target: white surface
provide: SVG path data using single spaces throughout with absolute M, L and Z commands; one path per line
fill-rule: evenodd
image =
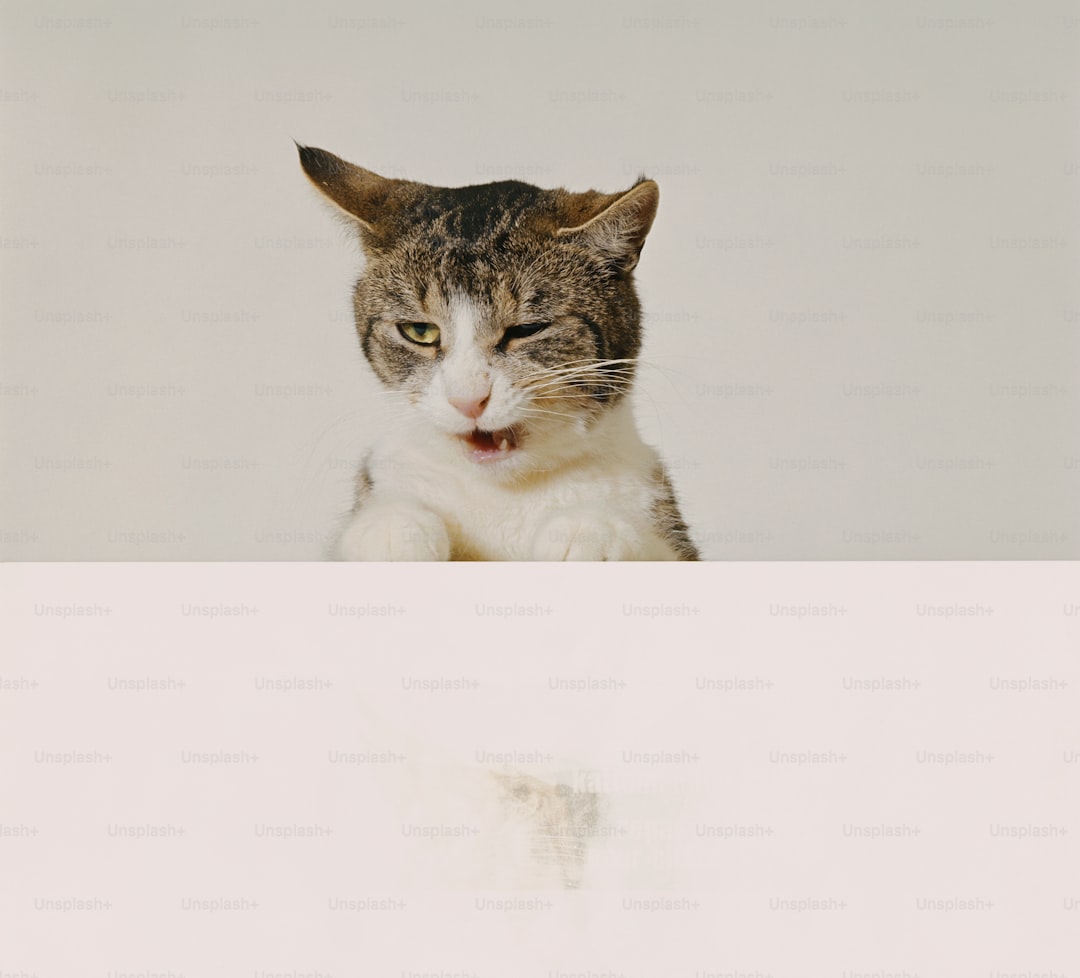
M 1063 557 L 1080 555 L 1080 276 L 1076 275 L 1080 182 L 1080 24 L 1074 4 L 911 4 L 896 12 L 853 4 L 659 7 L 558 3 L 519 15 L 501 5 L 222 5 L 202 9 L 14 3 L 0 13 L 3 398 L 0 402 L 0 555 L 7 559 L 315 559 L 350 498 L 350 477 L 381 400 L 353 336 L 348 299 L 358 255 L 304 180 L 290 138 L 321 146 L 376 171 L 450 186 L 513 177 L 573 188 L 624 189 L 643 171 L 661 183 L 661 207 L 637 275 L 649 324 L 638 406 L 644 432 L 668 457 L 694 535 L 710 559 Z
M 0 663 L 0 912 L 5 922 L 3 974 L 71 978 L 170 973 L 188 978 L 415 975 L 491 978 L 685 978 L 732 974 L 779 978 L 1074 976 L 1080 968 L 1076 921 L 1080 784 L 1076 564 L 722 564 L 655 567 L 120 564 L 0 566 L 4 650 Z M 538 879 L 518 838 L 481 789 L 496 755 L 520 754 L 516 769 L 545 778 L 588 770 L 606 803 L 610 832 L 591 839 L 580 889 Z M 552 680 L 593 678 L 625 684 L 589 692 L 552 689 Z M 418 837 L 412 826 L 466 828 L 462 836 Z M 236 901 L 236 909 L 206 909 L 213 899 Z

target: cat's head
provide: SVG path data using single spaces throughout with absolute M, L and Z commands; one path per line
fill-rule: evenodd
M 541 189 L 515 180 L 453 189 L 382 177 L 317 148 L 299 147 L 301 163 L 309 178 L 356 226 L 367 261 L 354 293 L 356 324 L 365 356 L 384 385 L 400 393 L 467 458 L 495 475 L 514 477 L 582 451 L 584 432 L 629 391 L 641 342 L 639 306 L 631 276 L 658 205 L 658 186 L 643 178 L 626 192 L 610 194 Z

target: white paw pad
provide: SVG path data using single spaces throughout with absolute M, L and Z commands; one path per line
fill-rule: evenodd
M 568 510 L 556 514 L 541 526 L 533 540 L 532 559 L 547 561 L 614 561 L 635 559 L 640 549 L 640 536 L 630 524 L 595 510 Z
M 341 559 L 353 561 L 448 561 L 450 554 L 450 540 L 444 523 L 436 514 L 419 506 L 396 504 L 370 504 L 360 509 L 339 538 L 338 551 Z

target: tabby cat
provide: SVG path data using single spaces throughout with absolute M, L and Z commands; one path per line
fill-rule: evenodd
M 549 191 L 516 180 L 452 189 L 382 177 L 317 148 L 298 146 L 302 168 L 315 186 L 344 213 L 358 234 L 367 263 L 352 296 L 363 354 L 387 389 L 401 399 L 397 420 L 364 459 L 357 479 L 355 507 L 337 543 L 337 557 L 352 560 L 697 560 L 698 556 L 659 455 L 638 435 L 629 398 L 641 341 L 640 308 L 631 276 L 658 206 L 658 186 L 644 177 L 624 193 Z

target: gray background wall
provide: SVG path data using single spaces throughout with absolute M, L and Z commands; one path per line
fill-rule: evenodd
M 0 12 L 2 336 L 0 555 L 6 559 L 316 559 L 348 499 L 353 464 L 376 428 L 379 398 L 351 331 L 348 297 L 359 254 L 301 176 L 290 137 L 326 148 L 384 174 L 452 185 L 515 177 L 550 186 L 620 190 L 643 170 L 661 183 L 661 210 L 637 274 L 649 325 L 638 403 L 643 431 L 668 457 L 694 533 L 711 559 L 1059 558 L 1080 556 L 1080 282 L 1076 273 L 1080 182 L 1080 14 L 1072 4 L 748 5 L 548 4 L 527 12 L 497 4 L 419 5 L 322 3 L 132 10 L 126 5 L 14 4 Z

